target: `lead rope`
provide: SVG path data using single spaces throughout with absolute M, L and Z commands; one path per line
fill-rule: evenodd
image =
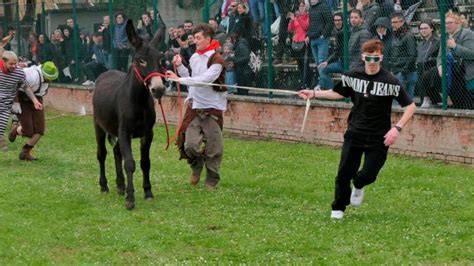
M 174 135 L 168 143 L 165 150 L 167 150 L 170 144 L 175 141 L 179 134 L 180 134 L 180 130 L 183 120 L 183 113 L 182 115 L 183 109 L 183 101 L 181 95 L 181 91 L 180 82 L 176 80 L 177 86 L 178 106 L 179 110 L 179 114 L 177 128 Z M 174 73 L 178 73 L 177 72 L 176 64 L 174 62 L 173 65 Z
M 138 81 L 143 82 L 143 83 L 146 88 L 146 81 L 154 76 L 158 76 L 166 78 L 166 76 L 158 72 L 153 72 L 150 74 L 144 79 L 139 72 L 135 64 L 135 62 L 132 66 L 135 76 L 136 77 Z M 158 103 L 159 103 L 163 119 L 165 125 L 167 140 L 167 146 L 166 144 L 165 150 L 167 150 L 170 142 L 169 135 L 169 127 L 166 118 L 165 114 L 161 101 L 161 99 L 158 99 Z

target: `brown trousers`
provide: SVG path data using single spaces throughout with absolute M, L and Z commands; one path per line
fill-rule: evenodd
M 190 123 L 185 132 L 185 138 L 184 149 L 188 157 L 193 174 L 200 174 L 205 165 L 207 172 L 206 183 L 216 185 L 220 179 L 219 171 L 223 155 L 223 136 L 221 127 L 217 121 L 217 117 L 206 112 L 199 113 Z
M 19 115 L 19 119 L 22 126 L 22 135 L 27 137 L 31 137 L 36 134 L 44 135 L 45 129 L 45 117 L 44 110 L 36 110 L 32 101 L 28 100 L 22 100 L 20 97 L 20 103 L 22 111 L 23 112 Z M 40 102 L 43 103 L 41 97 L 37 97 Z

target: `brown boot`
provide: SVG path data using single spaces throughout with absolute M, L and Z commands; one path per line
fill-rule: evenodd
M 14 142 L 15 141 L 18 134 L 17 130 L 18 126 L 18 124 L 16 123 L 12 123 L 11 131 L 10 132 L 8 136 L 8 138 L 10 142 Z
M 32 155 L 32 150 L 34 146 L 33 146 L 26 144 L 25 144 L 22 149 L 21 153 L 20 153 L 19 158 L 20 160 L 33 161 L 38 159 Z
M 189 181 L 192 186 L 196 186 L 199 182 L 200 178 L 200 174 L 193 173 L 189 178 Z

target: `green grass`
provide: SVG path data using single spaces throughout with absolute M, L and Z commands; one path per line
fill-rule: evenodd
M 330 221 L 329 216 L 340 150 L 311 145 L 230 139 L 225 138 L 225 155 L 222 167 L 222 181 L 217 191 L 207 192 L 200 183 L 199 188 L 191 188 L 187 183 L 189 171 L 184 161 L 178 161 L 177 150 L 164 151 L 165 141 L 163 125 L 156 126 L 155 141 L 152 146 L 152 182 L 155 199 L 150 202 L 143 200 L 141 171 L 137 171 L 135 181 L 137 201 L 134 211 L 127 211 L 124 206 L 124 199 L 115 193 L 115 181 L 112 154 L 110 147 L 107 167 L 111 194 L 100 194 L 98 182 L 98 164 L 95 158 L 95 139 L 90 116 L 80 117 L 72 115 L 58 116 L 57 112 L 49 111 L 48 131 L 34 152 L 41 160 L 36 162 L 21 162 L 16 158 L 24 142 L 21 138 L 9 146 L 10 152 L 0 154 L 0 265 L 89 264 L 222 264 L 239 263 L 262 264 L 392 264 L 451 264 L 472 265 L 474 261 L 474 170 L 467 166 L 449 165 L 436 161 L 390 155 L 376 183 L 367 187 L 364 202 L 358 209 L 348 208 L 343 221 Z M 139 159 L 137 140 L 134 144 L 135 158 Z

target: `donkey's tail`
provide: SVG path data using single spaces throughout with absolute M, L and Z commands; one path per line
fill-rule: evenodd
M 107 134 L 107 139 L 109 143 L 111 146 L 115 146 L 117 142 L 117 138 L 109 134 Z

